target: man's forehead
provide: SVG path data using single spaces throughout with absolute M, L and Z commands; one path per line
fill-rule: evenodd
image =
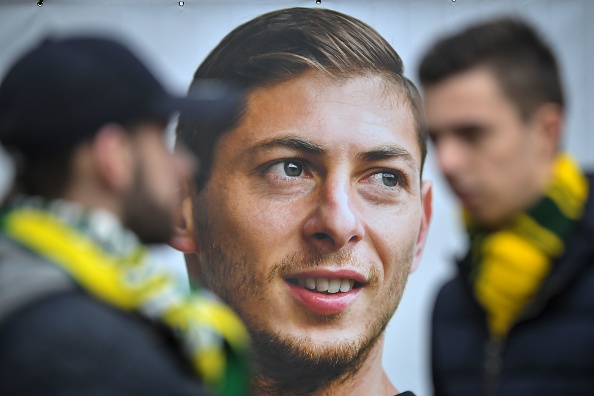
M 341 140 L 365 137 L 364 141 L 378 146 L 389 145 L 394 141 L 400 144 L 402 140 L 417 141 L 417 132 L 415 118 L 410 104 L 401 87 L 397 87 L 392 80 L 380 75 L 357 75 L 344 79 L 331 78 L 319 73 L 307 73 L 290 80 L 267 87 L 259 87 L 249 94 L 243 118 L 235 130 L 243 130 L 247 143 L 268 139 L 270 135 L 290 135 L 309 136 L 308 141 L 323 141 L 325 133 L 338 129 L 342 130 Z M 332 145 L 341 142 L 336 140 L 328 142 Z
M 446 78 L 442 81 L 425 88 L 425 101 L 426 105 L 430 105 L 434 102 L 440 101 L 442 106 L 449 103 L 452 107 L 458 102 L 464 102 L 468 105 L 479 104 L 483 104 L 476 101 L 497 100 L 503 100 L 507 99 L 499 82 L 495 74 L 489 69 L 485 67 L 479 67 L 455 74 Z
M 344 104 L 353 106 L 350 113 L 344 113 L 344 116 L 354 115 L 371 108 L 362 106 L 369 102 L 373 103 L 374 110 L 385 109 L 393 113 L 398 113 L 399 117 L 414 124 L 414 114 L 412 110 L 412 105 L 404 87 L 392 78 L 380 73 L 355 73 L 351 75 L 330 76 L 319 71 L 310 71 L 281 82 L 275 84 L 257 87 L 248 94 L 244 114 L 249 116 L 258 111 L 258 116 L 267 121 L 273 122 L 278 114 L 272 111 L 267 111 L 267 106 L 289 113 L 299 114 L 307 108 L 295 106 L 296 103 L 304 104 L 305 101 L 315 105 L 327 103 Z
M 426 88 L 424 101 L 428 122 L 430 129 L 436 129 L 436 124 L 448 120 L 457 120 L 468 119 L 468 123 L 475 123 L 480 119 L 490 116 L 502 106 L 511 106 L 512 104 L 504 94 L 496 78 L 491 71 L 481 68 L 456 74 L 435 85 Z
M 374 91 L 374 94 L 381 95 L 387 100 L 392 100 L 403 105 L 408 105 L 408 97 L 402 83 L 395 77 L 385 73 L 369 71 L 354 71 L 351 73 L 344 72 L 339 74 L 333 75 L 317 70 L 310 70 L 275 83 L 257 86 L 250 89 L 247 102 L 249 106 L 251 99 L 258 96 L 261 91 L 265 92 L 264 97 L 270 97 L 272 92 L 281 97 L 297 92 L 311 93 L 312 89 L 322 86 L 335 86 L 333 87 L 356 86 L 355 90 L 362 92 Z

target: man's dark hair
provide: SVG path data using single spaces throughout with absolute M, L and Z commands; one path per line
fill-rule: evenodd
M 438 41 L 423 57 L 419 69 L 419 77 L 422 85 L 426 88 L 433 86 L 454 75 L 476 68 L 484 67 L 494 73 L 505 95 L 514 103 L 523 119 L 528 119 L 544 103 L 555 103 L 564 109 L 564 96 L 556 60 L 550 47 L 529 24 L 516 18 L 502 17 L 497 19 L 471 26 L 462 31 Z
M 402 90 L 401 94 L 413 113 L 423 163 L 426 155 L 426 129 L 419 94 L 412 82 L 403 76 L 402 60 L 389 43 L 368 25 L 350 16 L 328 9 L 292 8 L 272 12 L 262 15 L 238 27 L 226 36 L 197 69 L 190 90 L 190 94 L 195 83 L 203 79 L 218 79 L 228 83 L 233 83 L 248 93 L 258 87 L 271 86 L 297 77 L 309 70 L 316 70 L 336 79 L 341 79 L 373 73 L 382 75 Z M 231 127 L 232 123 L 214 125 L 199 122 L 181 114 L 177 129 L 177 142 L 185 145 L 200 158 L 201 173 L 197 180 L 199 191 L 204 187 L 208 179 L 216 145 L 221 135 Z

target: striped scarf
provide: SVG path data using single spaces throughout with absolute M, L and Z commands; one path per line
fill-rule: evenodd
M 564 252 L 564 244 L 575 223 L 581 218 L 588 193 L 588 181 L 569 155 L 559 155 L 555 162 L 553 175 L 542 197 L 530 208 L 517 214 L 507 225 L 495 231 L 485 231 L 473 225 L 468 213 L 465 213 L 465 221 L 471 242 L 470 257 L 469 280 L 478 301 L 486 311 L 489 330 L 494 337 L 499 338 L 504 337 L 534 296 L 543 281 L 552 269 L 554 261 Z
M 125 311 L 136 312 L 152 321 L 166 325 L 178 339 L 188 361 L 201 381 L 216 395 L 240 395 L 247 394 L 249 379 L 248 371 L 249 337 L 243 325 L 234 313 L 225 305 L 204 294 L 186 292 L 172 274 L 152 261 L 145 246 L 140 244 L 135 235 L 123 228 L 114 216 L 105 211 L 85 209 L 74 203 L 60 200 L 46 201 L 36 197 L 21 196 L 12 201 L 7 210 L 0 217 L 0 228 L 3 234 L 62 269 L 84 290 L 98 299 Z

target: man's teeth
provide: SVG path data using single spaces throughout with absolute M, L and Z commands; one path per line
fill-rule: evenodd
M 332 294 L 340 292 L 349 292 L 353 288 L 355 281 L 350 279 L 340 279 L 316 278 L 312 278 L 309 277 L 305 278 L 298 278 L 297 281 L 298 285 L 307 289 L 311 290 L 315 290 L 319 292 L 326 292 Z

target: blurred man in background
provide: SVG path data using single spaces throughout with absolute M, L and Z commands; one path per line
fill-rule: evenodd
M 236 395 L 246 391 L 245 355 L 247 351 L 247 335 L 237 317 L 225 306 L 182 292 L 167 273 L 155 269 L 144 244 L 168 242 L 172 235 L 181 178 L 188 178 L 191 168 L 189 156 L 171 153 L 165 145 L 164 129 L 172 112 L 182 110 L 202 119 L 233 117 L 240 98 L 233 96 L 219 96 L 206 100 L 173 98 L 130 51 L 114 41 L 90 37 L 47 39 L 17 60 L 0 85 L 0 142 L 15 156 L 17 171 L 15 186 L 0 215 L 0 395 L 201 395 L 207 390 L 217 394 Z
M 185 252 L 191 277 L 223 297 L 243 318 L 254 341 L 257 364 L 254 395 L 394 395 L 398 392 L 382 368 L 383 333 L 401 298 L 408 276 L 420 262 L 431 216 L 431 184 L 421 180 L 426 148 L 426 135 L 420 100 L 414 85 L 404 76 L 401 59 L 391 46 L 371 28 L 355 18 L 329 10 L 296 8 L 272 12 L 251 20 L 228 34 L 199 67 L 194 79 L 213 78 L 238 85 L 247 91 L 247 103 L 235 127 L 227 130 L 180 118 L 177 140 L 198 153 L 204 169 L 195 186 L 189 186 L 182 207 L 183 217 L 174 246 Z
M 504 18 L 479 24 L 437 42 L 422 59 L 419 74 L 424 90 L 428 128 L 440 169 L 463 206 L 463 216 L 469 239 L 469 253 L 459 263 L 457 276 L 440 290 L 434 310 L 432 326 L 432 368 L 436 395 L 594 395 L 594 221 L 594 201 L 590 193 L 592 178 L 583 173 L 572 158 L 560 149 L 565 109 L 565 101 L 556 60 L 550 48 L 528 24 L 518 20 Z

